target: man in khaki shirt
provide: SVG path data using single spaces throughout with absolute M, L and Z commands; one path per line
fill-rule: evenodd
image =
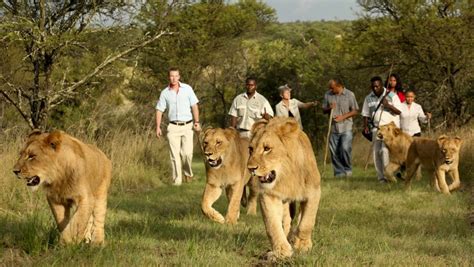
M 260 119 L 264 118 L 268 120 L 275 115 L 267 99 L 256 91 L 257 87 L 255 78 L 246 78 L 246 92 L 238 95 L 234 99 L 228 114 L 231 116 L 231 126 L 235 128 L 240 132 L 240 136 L 250 138 L 250 131 L 254 123 Z

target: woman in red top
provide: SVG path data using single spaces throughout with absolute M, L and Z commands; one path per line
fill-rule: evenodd
M 394 73 L 392 73 L 387 79 L 386 83 L 386 87 L 388 90 L 397 94 L 399 98 L 401 103 L 405 102 L 405 94 L 403 90 L 402 83 L 399 75 Z

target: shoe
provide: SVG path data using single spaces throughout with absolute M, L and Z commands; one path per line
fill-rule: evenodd
M 379 183 L 384 184 L 388 183 L 389 182 L 385 179 L 381 179 L 380 178 Z
M 349 178 L 350 177 L 352 177 L 352 172 L 350 171 L 348 172 L 346 172 L 345 176 Z

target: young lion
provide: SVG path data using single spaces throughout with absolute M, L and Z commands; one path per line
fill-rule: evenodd
M 381 126 L 377 133 L 378 138 L 383 140 L 389 151 L 389 162 L 384 170 L 384 174 L 390 182 L 397 182 L 395 176 L 393 175 L 395 171 L 399 170 L 401 166 L 405 165 L 409 147 L 413 141 L 413 138 L 409 135 L 396 126 L 394 122 Z
M 243 188 L 249 181 L 250 175 L 246 167 L 246 163 L 248 159 L 248 140 L 245 138 L 241 138 L 236 130 L 229 128 L 225 129 L 217 128 L 205 130 L 202 144 L 206 162 L 206 169 L 207 179 L 202 201 L 202 210 L 205 215 L 216 222 L 223 223 L 235 224 L 238 219 L 240 211 L 240 202 L 243 192 Z M 212 206 L 215 201 L 220 197 L 222 191 L 221 187 L 225 188 L 229 202 L 226 219 L 216 210 Z M 257 191 L 251 187 L 249 199 L 247 214 L 256 214 Z
M 64 244 L 69 243 L 77 243 L 83 240 L 90 241 L 94 244 L 102 244 L 104 240 L 104 228 L 107 200 L 107 193 L 111 180 L 111 163 L 104 153 L 94 146 L 86 144 L 60 131 L 54 131 L 50 133 L 43 133 L 34 130 L 27 139 L 25 147 L 21 150 L 19 158 L 13 169 L 18 178 L 26 181 L 27 185 L 33 192 L 42 185 L 46 192 L 48 202 L 51 208 L 60 232 L 60 242 Z
M 254 124 L 249 148 L 250 156 L 247 166 L 251 173 L 258 178 L 261 195 L 260 202 L 267 234 L 272 246 L 272 250 L 266 256 L 271 259 L 289 257 L 294 252 L 288 240 L 292 240 L 295 249 L 305 251 L 309 250 L 312 246 L 311 234 L 314 227 L 321 194 L 320 175 L 310 141 L 306 135 L 299 127 L 296 121 L 291 118 L 276 117 L 268 121 L 262 120 Z M 300 216 L 296 231 L 288 237 L 290 222 L 288 206 L 289 201 L 300 201 Z
M 458 169 L 459 159 L 459 153 L 462 142 L 462 140 L 458 137 L 451 138 L 445 135 L 441 135 L 437 140 L 422 138 L 415 139 L 409 149 L 407 159 L 407 168 L 406 185 L 408 189 L 410 187 L 411 179 L 420 164 L 425 168 L 433 172 L 433 176 L 431 182 L 436 188 L 440 192 L 447 194 L 456 189 L 460 186 L 460 181 Z M 447 172 L 452 179 L 452 183 L 448 186 L 445 177 Z

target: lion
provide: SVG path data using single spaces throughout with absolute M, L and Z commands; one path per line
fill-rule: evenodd
M 425 138 L 419 138 L 415 139 L 409 149 L 407 157 L 407 166 L 406 187 L 410 188 L 411 180 L 417 168 L 421 165 L 428 170 L 433 172 L 431 183 L 438 191 L 447 194 L 460 187 L 460 180 L 458 168 L 459 162 L 459 153 L 463 140 L 458 137 L 449 137 L 445 135 L 440 135 L 437 140 Z M 451 178 L 453 182 L 448 186 L 445 176 L 447 172 Z
M 320 175 L 310 141 L 306 134 L 300 129 L 296 121 L 291 118 L 276 117 L 269 120 L 260 120 L 253 125 L 251 132 L 252 136 L 250 142 L 249 151 L 250 155 L 247 166 L 250 172 L 258 179 L 261 209 L 266 230 L 273 249 L 265 255 L 269 259 L 283 258 L 292 256 L 293 250 L 290 240 L 295 250 L 307 251 L 312 248 L 311 236 L 315 223 L 321 195 Z M 300 211 L 298 223 L 290 234 L 291 219 L 288 206 L 291 201 L 300 202 Z
M 47 200 L 51 209 L 59 230 L 61 244 L 78 243 L 84 241 L 99 245 L 104 244 L 104 227 L 107 204 L 107 194 L 111 181 L 112 164 L 103 152 L 93 145 L 85 144 L 73 137 L 61 131 L 54 131 L 50 133 L 45 133 L 35 130 L 27 137 L 26 144 L 20 153 L 20 157 L 14 166 L 13 171 L 19 179 L 26 181 L 26 185 L 34 192 L 41 186 L 46 190 Z
M 389 163 L 385 167 L 384 171 L 384 175 L 389 181 L 394 182 L 398 182 L 393 174 L 403 166 L 405 166 L 405 164 L 408 152 L 410 146 L 413 141 L 413 137 L 404 132 L 394 124 L 393 120 L 391 123 L 381 126 L 380 127 L 377 133 L 377 137 L 383 140 L 389 151 Z
M 205 156 L 205 163 L 207 179 L 201 206 L 203 213 L 212 220 L 221 223 L 235 224 L 239 218 L 240 210 L 240 203 L 245 185 L 247 184 L 256 186 L 251 187 L 247 209 L 247 214 L 256 215 L 257 198 L 256 183 L 252 183 L 250 174 L 247 169 L 246 164 L 248 157 L 248 139 L 240 137 L 238 132 L 232 128 L 210 128 L 205 131 L 202 144 L 203 152 Z M 220 196 L 222 192 L 222 188 L 225 188 L 229 202 L 226 217 L 225 217 L 212 207 L 214 203 Z

